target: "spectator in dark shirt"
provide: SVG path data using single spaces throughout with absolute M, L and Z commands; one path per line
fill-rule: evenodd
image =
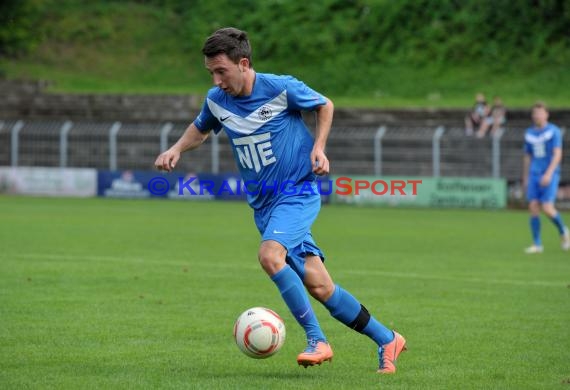
M 481 125 L 490 112 L 489 107 L 486 101 L 484 94 L 478 93 L 475 99 L 475 103 L 470 111 L 465 118 L 465 134 L 469 136 L 474 135 L 474 129 L 480 129 Z
M 500 97 L 495 96 L 490 112 L 484 119 L 481 123 L 479 129 L 476 134 L 477 138 L 482 138 L 490 131 L 490 135 L 495 135 L 499 129 L 506 123 L 506 109 Z

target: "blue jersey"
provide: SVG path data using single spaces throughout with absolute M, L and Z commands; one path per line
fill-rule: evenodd
M 217 87 L 210 89 L 201 111 L 194 123 L 200 131 L 205 132 L 212 130 L 217 133 L 223 128 L 230 139 L 235 160 L 245 183 L 257 183 L 257 190 L 248 185 L 248 203 L 256 210 L 271 204 L 283 191 L 279 189 L 286 183 L 289 193 L 291 186 L 301 186 L 306 182 L 314 182 L 316 177 L 312 170 L 310 158 L 314 140 L 302 119 L 301 111 L 311 111 L 327 103 L 324 97 L 293 77 L 256 73 L 252 93 L 248 96 L 233 97 Z
M 531 156 L 531 160 L 529 173 L 532 175 L 541 175 L 545 173 L 552 159 L 554 150 L 556 148 L 562 148 L 562 138 L 560 129 L 553 124 L 547 123 L 545 127 L 541 129 L 531 127 L 526 130 L 525 137 L 525 152 Z M 555 173 L 560 173 L 560 165 L 555 169 Z

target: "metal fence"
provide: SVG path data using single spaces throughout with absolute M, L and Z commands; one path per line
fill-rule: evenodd
M 479 139 L 465 136 L 462 128 L 446 128 L 442 126 L 380 126 L 376 127 L 333 127 L 327 146 L 327 154 L 331 162 L 331 172 L 337 174 L 355 174 L 423 176 L 503 177 L 511 181 L 520 180 L 522 172 L 522 150 L 524 128 L 505 128 L 493 137 Z M 110 170 L 152 170 L 154 161 L 157 155 L 175 142 L 183 133 L 188 123 L 158 123 L 147 122 L 139 123 L 72 121 L 35 121 L 11 120 L 0 122 L 0 166 L 87 167 Z M 202 147 L 184 155 L 176 168 L 188 172 L 236 172 L 236 168 L 228 138 L 222 134 L 217 136 L 212 134 Z M 570 178 L 570 161 L 565 159 L 562 179 L 567 182 Z

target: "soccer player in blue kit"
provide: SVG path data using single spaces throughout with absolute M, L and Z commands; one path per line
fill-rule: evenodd
M 554 206 L 560 178 L 560 164 L 562 157 L 562 138 L 560 129 L 553 124 L 548 122 L 549 113 L 545 104 L 541 102 L 534 104 L 532 110 L 532 117 L 534 125 L 526 130 L 525 137 L 525 148 L 523 178 L 523 186 L 527 188 L 527 199 L 529 203 L 530 222 L 533 244 L 524 251 L 531 254 L 544 252 L 541 240 L 540 207 L 551 220 L 556 227 L 561 238 L 561 246 L 563 250 L 570 250 L 570 234 L 559 213 Z
M 321 202 L 316 183 L 316 175 L 329 174 L 329 162 L 324 151 L 332 122 L 334 107 L 330 100 L 293 77 L 254 72 L 252 65 L 251 49 L 246 32 L 233 28 L 222 28 L 207 38 L 202 50 L 206 67 L 213 79 L 214 87 L 209 90 L 200 114 L 171 148 L 157 157 L 155 165 L 158 169 L 170 171 L 176 166 L 182 152 L 196 148 L 204 142 L 211 130 L 217 133 L 223 129 L 230 140 L 236 162 L 245 183 L 249 181 L 260 184 L 258 190 L 248 190 L 248 202 L 254 210 L 254 220 L 262 238 L 258 253 L 260 265 L 276 285 L 289 309 L 306 334 L 307 346 L 297 357 L 298 364 L 308 367 L 332 360 L 333 352 L 311 306 L 308 293 L 326 307 L 333 317 L 353 329 L 371 338 L 378 346 L 379 362 L 378 373 L 394 373 L 396 359 L 405 348 L 406 341 L 400 334 L 387 328 L 371 315 L 365 307 L 347 291 L 335 284 L 324 265 L 324 255 L 312 237 L 311 226 L 319 213 Z M 316 111 L 317 121 L 314 139 L 302 119 L 301 111 Z M 286 190 L 282 190 L 281 183 L 288 183 Z

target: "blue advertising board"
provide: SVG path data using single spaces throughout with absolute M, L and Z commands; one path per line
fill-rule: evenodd
M 126 170 L 124 171 L 98 171 L 98 182 L 97 195 L 103 197 L 126 198 L 165 198 L 177 200 L 211 200 L 215 199 L 230 200 L 246 200 L 246 194 L 238 190 L 239 176 L 232 174 L 215 175 L 209 174 L 200 174 L 179 172 L 163 173 L 148 171 L 136 171 Z
M 98 183 L 97 194 L 102 197 L 125 198 L 164 198 L 176 200 L 229 200 L 246 201 L 248 192 L 259 191 L 259 185 L 244 183 L 239 175 L 235 173 L 216 174 L 202 173 L 189 173 L 179 172 L 163 173 L 148 171 L 136 171 L 127 170 L 123 171 L 98 171 L 97 179 Z M 318 186 L 323 203 L 329 203 L 330 183 L 327 178 L 318 178 L 321 182 Z

